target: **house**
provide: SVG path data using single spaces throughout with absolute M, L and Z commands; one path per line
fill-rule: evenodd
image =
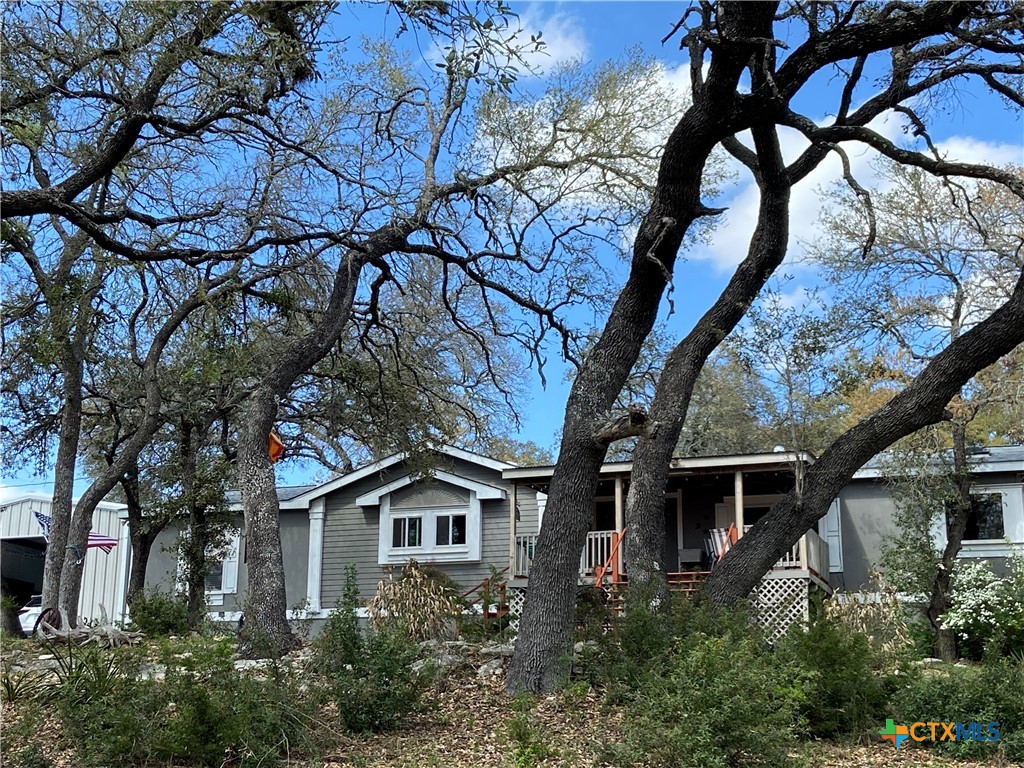
M 970 458 L 972 476 L 972 512 L 959 558 L 987 558 L 999 569 L 1013 548 L 1024 548 L 1024 446 L 994 446 L 974 450 Z M 862 589 L 870 586 L 869 569 L 880 562 L 884 543 L 902 535 L 893 520 L 896 506 L 892 488 L 886 477 L 884 460 L 876 457 L 854 475 L 837 499 L 841 544 L 839 551 L 841 558 L 833 572 L 832 583 L 838 589 Z M 944 520 L 937 519 L 933 528 L 933 541 L 938 548 L 945 544 Z
M 322 620 L 341 594 L 347 565 L 356 565 L 362 597 L 371 597 L 378 581 L 410 558 L 432 563 L 467 588 L 484 581 L 496 569 L 504 572 L 514 613 L 528 587 L 535 543 L 546 508 L 546 493 L 555 467 L 518 467 L 457 448 L 441 447 L 432 452 L 429 477 L 404 454 L 397 454 L 319 485 L 278 488 L 287 596 L 299 615 Z M 695 589 L 709 572 L 708 533 L 734 526 L 739 537 L 791 488 L 815 457 L 804 452 L 785 452 L 673 459 L 665 492 L 666 547 L 664 557 L 673 582 L 686 591 Z M 820 519 L 764 578 L 755 595 L 758 608 L 780 628 L 807 615 L 812 596 L 866 583 L 868 568 L 879 559 L 883 538 L 894 535 L 891 495 L 878 467 L 864 467 Z M 602 466 L 590 529 L 580 558 L 579 581 L 615 581 L 625 573 L 623 549 L 629 545 L 623 510 L 632 467 L 630 462 L 614 462 Z M 988 499 L 989 518 L 998 493 L 1005 537 L 1024 545 L 1021 479 L 1024 448 L 992 449 L 989 459 L 976 465 L 978 497 Z M 237 532 L 226 558 L 208 578 L 210 614 L 216 619 L 235 620 L 244 607 L 246 578 L 244 531 Z M 166 585 L 176 580 L 175 531 L 166 531 L 153 549 L 147 582 Z M 1001 538 L 966 542 L 965 556 L 1003 557 L 1009 544 Z M 994 523 L 984 522 L 988 536 L 997 531 Z
M 92 530 L 86 550 L 78 615 L 85 619 L 100 619 L 104 610 L 111 621 L 121 621 L 125 615 L 125 600 L 130 549 L 127 525 L 123 524 L 127 517 L 127 506 L 102 501 L 94 512 Z M 2 503 L 0 507 L 0 572 L 17 605 L 24 605 L 42 590 L 43 568 L 47 542 L 47 528 L 51 514 L 52 497 L 42 494 L 27 494 Z

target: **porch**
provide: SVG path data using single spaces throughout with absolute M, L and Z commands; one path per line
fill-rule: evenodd
M 615 584 L 626 574 L 624 549 L 628 546 L 627 531 L 601 530 L 588 532 L 586 542 L 580 556 L 579 577 L 581 583 L 590 583 L 608 578 Z M 809 530 L 800 539 L 773 567 L 772 574 L 807 577 L 812 579 L 831 592 L 828 580 L 829 566 L 829 545 L 815 530 Z M 514 552 L 510 565 L 510 575 L 513 580 L 528 580 L 530 573 L 538 534 L 515 534 Z M 710 572 L 700 557 L 696 562 L 684 563 L 687 567 L 669 572 L 670 582 L 681 584 L 702 582 Z

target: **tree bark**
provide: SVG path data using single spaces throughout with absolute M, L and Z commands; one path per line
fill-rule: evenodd
M 774 125 L 761 125 L 752 129 L 758 156 L 758 182 L 761 192 L 758 220 L 747 254 L 719 298 L 668 356 L 658 381 L 650 412 L 650 420 L 657 425 L 649 437 L 639 440 L 633 455 L 633 468 L 625 512 L 629 539 L 626 554 L 631 600 L 642 600 L 654 611 L 666 610 L 670 605 L 665 565 L 662 561 L 665 539 L 664 494 L 670 464 L 687 412 L 695 383 L 708 358 L 740 320 L 767 280 L 784 259 L 788 247 L 790 185 Z
M 240 654 L 250 657 L 280 654 L 294 647 L 297 641 L 287 620 L 287 602 L 279 524 L 279 506 L 274 469 L 269 456 L 269 440 L 280 400 L 287 395 L 297 378 L 325 356 L 337 342 L 350 319 L 357 284 L 365 258 L 363 254 L 347 253 L 339 265 L 323 320 L 307 335 L 294 338 L 282 352 L 275 367 L 265 375 L 245 405 L 240 426 L 237 459 L 237 476 L 243 504 L 246 561 L 248 568 L 248 599 L 245 609 L 247 638 L 240 647 Z M 372 237 L 367 252 L 379 255 L 388 253 L 404 244 L 409 231 L 387 227 Z
M 963 334 L 935 357 L 910 384 L 887 404 L 840 436 L 807 471 L 801 492 L 791 491 L 729 551 L 710 576 L 705 587 L 712 601 L 719 605 L 729 605 L 747 596 L 783 553 L 793 546 L 812 525 L 827 512 L 828 507 L 861 466 L 899 439 L 945 418 L 946 406 L 976 372 L 992 364 L 1024 342 L 1024 277 L 1022 273 L 1009 300 L 983 321 Z
M 141 377 L 145 394 L 142 419 L 135 431 L 107 469 L 90 484 L 75 508 L 68 537 L 68 556 L 64 558 L 60 579 L 58 605 L 68 617 L 72 627 L 76 625 L 82 575 L 93 514 L 97 506 L 135 464 L 140 453 L 162 424 L 161 408 L 163 399 L 158 374 L 159 363 L 166 346 L 178 328 L 194 310 L 223 293 L 234 288 L 233 280 L 237 274 L 237 266 L 201 286 L 178 304 L 154 335 L 143 364 Z
M 924 612 L 935 633 L 935 651 L 938 657 L 947 661 L 954 661 L 957 657 L 957 640 L 955 631 L 944 627 L 941 618 L 952 606 L 952 572 L 962 545 L 971 509 L 971 482 L 966 454 L 966 425 L 960 418 L 954 418 L 952 427 L 953 478 L 955 489 L 954 495 L 944 512 L 949 519 L 945 522 L 946 539 L 939 565 L 934 575 L 930 597 Z
M 509 693 L 550 691 L 562 683 L 569 672 L 579 558 L 589 526 L 599 469 L 608 447 L 595 439 L 595 418 L 611 408 L 653 326 L 668 277 L 672 271 L 683 236 L 698 217 L 708 212 L 700 203 L 701 176 L 711 150 L 722 137 L 733 132 L 730 122 L 739 77 L 758 45 L 734 41 L 755 37 L 769 37 L 776 3 L 731 4 L 720 20 L 723 34 L 735 42 L 715 51 L 705 86 L 705 98 L 695 102 L 676 126 L 666 144 L 652 206 L 642 222 L 634 245 L 630 275 L 611 312 L 604 330 L 575 379 L 567 405 L 559 456 L 549 490 L 547 512 L 537 542 L 520 632 L 506 684 Z
M 161 531 L 166 527 L 167 520 L 145 519 L 139 487 L 139 475 L 137 463 L 121 478 L 121 485 L 124 490 L 127 508 L 129 535 L 132 549 L 126 595 L 126 602 L 129 607 L 137 596 L 144 593 L 147 568 L 153 544 Z
M 18 615 L 17 608 L 10 594 L 6 580 L 0 579 L 0 634 L 5 637 L 25 638 L 25 634 L 22 628 Z

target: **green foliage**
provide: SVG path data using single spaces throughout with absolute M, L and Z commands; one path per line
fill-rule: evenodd
M 737 765 L 781 766 L 789 764 L 789 751 L 793 748 L 801 721 L 799 712 L 802 696 L 780 671 L 775 659 L 751 637 L 710 636 L 698 633 L 676 642 L 638 683 L 632 701 L 627 705 L 623 725 L 623 743 L 608 750 L 617 763 L 696 768 L 726 768 Z
M 999 722 L 1002 739 L 998 742 L 962 741 L 936 741 L 932 748 L 965 757 L 987 755 L 997 751 L 1008 760 L 1024 760 L 1024 657 L 991 659 L 980 665 L 949 665 L 924 670 L 920 675 L 913 677 L 893 695 L 892 716 L 902 723 L 927 722 Z
M 38 744 L 30 744 L 8 756 L 5 755 L 3 764 L 9 768 L 53 768 L 54 764 L 43 752 Z
M 407 714 L 417 708 L 424 689 L 425 677 L 413 670 L 412 665 L 416 658 L 418 647 L 405 633 L 384 628 L 369 635 L 354 663 L 336 670 L 332 682 L 332 691 L 344 727 L 353 732 L 377 732 L 392 728 Z
M 346 570 L 346 583 L 337 605 L 328 618 L 326 625 L 316 639 L 314 649 L 317 667 L 327 673 L 331 697 L 335 700 L 343 727 L 354 732 L 382 731 L 394 726 L 403 716 L 417 707 L 423 690 L 424 677 L 411 669 L 419 648 L 401 626 L 386 624 L 365 636 L 360 627 L 357 612 L 360 603 L 356 569 L 350 565 Z
M 163 636 L 187 633 L 190 628 L 185 595 L 168 593 L 154 589 L 138 595 L 133 599 L 130 608 L 130 623 L 133 628 L 151 636 Z
M 516 704 L 518 711 L 509 722 L 506 728 L 506 737 L 510 745 L 513 768 L 535 768 L 549 758 L 557 754 L 556 750 L 548 743 L 539 727 L 535 724 L 530 716 L 529 699 L 517 699 Z
M 357 662 L 363 649 L 363 639 L 357 612 L 360 606 L 359 590 L 355 565 L 347 565 L 345 571 L 345 585 L 335 607 L 330 613 L 324 627 L 316 638 L 314 644 L 314 654 L 319 667 L 330 675 Z
M 896 681 L 890 674 L 881 671 L 878 656 L 873 652 L 869 638 L 864 633 L 852 632 L 839 622 L 826 616 L 821 616 L 807 627 L 794 627 L 775 648 L 782 666 L 792 668 L 802 694 L 800 706 L 811 735 L 824 738 L 855 737 L 867 731 L 884 718 L 888 696 Z
M 221 766 L 227 759 L 242 766 L 265 764 L 276 759 L 285 747 L 310 742 L 308 724 L 313 712 L 307 698 L 302 696 L 294 679 L 277 666 L 268 669 L 265 680 L 237 672 L 234 667 L 231 642 L 228 638 L 217 640 L 192 639 L 187 645 L 164 645 L 158 658 L 165 667 L 164 682 L 141 678 L 138 653 L 70 647 L 59 657 L 58 680 L 55 695 L 56 710 L 64 728 L 75 745 L 79 764 L 92 766 L 149 763 Z
M 14 670 L 9 662 L 4 662 L 0 674 L 0 699 L 4 702 L 15 702 L 40 698 L 47 688 L 46 673 L 41 671 L 25 670 Z

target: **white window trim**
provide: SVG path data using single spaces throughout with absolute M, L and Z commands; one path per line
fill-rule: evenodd
M 467 505 L 454 505 L 423 507 L 403 507 L 392 511 L 390 494 L 384 495 L 380 501 L 378 556 L 378 565 L 391 565 L 402 564 L 411 558 L 432 562 L 481 562 L 481 539 L 482 517 L 480 499 L 471 490 Z M 446 515 L 466 515 L 466 545 L 435 545 L 437 518 Z M 421 546 L 398 548 L 392 546 L 393 520 L 401 518 L 420 517 L 422 521 Z
M 1004 538 L 984 540 L 964 540 L 957 557 L 964 558 L 1007 557 L 1024 544 L 1024 487 L 1019 483 L 972 485 L 970 491 L 972 495 L 981 495 L 998 493 L 1002 495 L 1003 509 Z M 942 538 L 944 544 L 944 530 Z
M 223 561 L 221 588 L 217 590 L 206 589 L 206 593 L 208 604 L 216 606 L 223 605 L 225 595 L 235 595 L 237 591 L 241 530 L 235 529 L 227 535 L 227 553 Z M 177 583 L 180 590 L 186 587 L 184 576 L 183 563 L 179 556 L 177 567 Z
M 207 597 L 216 596 L 233 595 L 237 593 L 237 586 L 240 546 L 241 533 L 238 529 L 227 535 L 227 553 L 223 561 L 221 589 L 216 590 L 206 589 Z

